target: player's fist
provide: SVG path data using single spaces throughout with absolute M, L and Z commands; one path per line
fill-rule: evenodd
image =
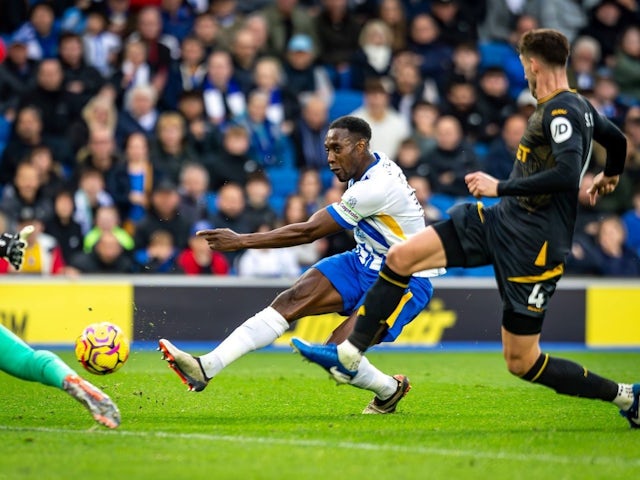
M 0 256 L 6 258 L 16 270 L 20 270 L 24 258 L 24 254 L 28 244 L 28 236 L 34 231 L 34 227 L 31 225 L 24 227 L 18 234 L 10 233 L 4 233 L 0 235 Z

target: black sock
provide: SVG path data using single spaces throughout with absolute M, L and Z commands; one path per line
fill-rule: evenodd
M 573 396 L 611 401 L 615 398 L 618 392 L 618 384 L 610 380 L 590 372 L 582 366 L 569 360 L 551 357 L 547 354 L 541 354 L 534 365 L 522 378 L 533 383 L 538 383 L 554 389 L 558 393 Z
M 364 351 L 372 345 L 381 332 L 387 328 L 386 321 L 396 308 L 409 284 L 410 276 L 403 276 L 396 273 L 385 264 L 381 270 L 378 278 L 366 295 L 364 304 L 360 308 L 354 329 L 349 337 L 349 341 L 360 350 Z

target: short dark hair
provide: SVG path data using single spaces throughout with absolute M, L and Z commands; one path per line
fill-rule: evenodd
M 342 116 L 335 120 L 329 125 L 329 129 L 345 129 L 359 137 L 365 139 L 368 143 L 371 139 L 372 134 L 370 125 L 364 120 L 358 117 L 352 116 Z
M 551 29 L 535 29 L 525 33 L 519 41 L 518 46 L 519 53 L 524 56 L 534 56 L 539 58 L 549 65 L 552 66 L 562 67 L 566 65 L 570 50 L 570 45 L 567 37 L 557 30 Z

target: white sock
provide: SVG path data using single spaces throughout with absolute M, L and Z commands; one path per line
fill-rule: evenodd
M 215 349 L 199 358 L 206 375 L 210 378 L 214 376 L 231 363 L 245 354 L 257 349 L 270 345 L 288 329 L 289 325 L 282 315 L 271 307 L 267 307 L 250 318 L 238 327 Z
M 397 380 L 391 376 L 385 374 L 371 364 L 367 357 L 363 356 L 360 361 L 357 374 L 353 377 L 349 383 L 354 386 L 374 392 L 379 399 L 385 400 L 392 396 L 396 391 L 398 386 Z
M 361 351 L 349 341 L 345 339 L 345 341 L 338 345 L 337 344 L 337 348 L 338 358 L 344 367 L 350 370 L 358 370 L 358 366 L 363 356 Z
M 624 384 L 620 383 L 622 384 L 618 384 L 618 391 L 617 396 L 613 399 L 613 403 L 617 406 L 624 411 L 628 410 L 632 405 L 634 400 L 632 388 L 632 384 Z

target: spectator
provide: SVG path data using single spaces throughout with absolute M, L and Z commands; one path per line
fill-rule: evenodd
M 395 162 L 400 166 L 405 176 L 408 178 L 412 176 L 419 176 L 426 177 L 429 173 L 428 157 L 422 155 L 418 144 L 414 138 L 408 137 L 401 142 Z
M 135 271 L 142 273 L 161 274 L 182 273 L 177 261 L 179 250 L 171 233 L 164 230 L 157 230 L 151 233 L 149 242 L 146 248 L 136 250 L 134 254 Z
M 124 250 L 116 236 L 111 232 L 107 231 L 102 233 L 93 249 L 90 253 L 81 252 L 73 256 L 68 269 L 70 273 L 101 274 L 127 274 L 133 272 L 133 264 L 131 258 Z
M 328 72 L 324 66 L 315 63 L 316 55 L 311 37 L 304 35 L 294 35 L 288 43 L 283 65 L 286 84 L 288 88 L 297 98 L 299 103 L 303 105 L 308 96 L 313 95 L 317 95 L 323 98 L 328 105 L 333 101 L 333 87 Z
M 438 101 L 439 95 L 435 83 L 428 81 L 424 81 L 421 76 L 418 66 L 409 59 L 409 54 L 400 54 L 394 61 L 393 67 L 391 72 L 394 84 L 394 87 L 390 96 L 391 106 L 400 113 L 407 123 L 411 123 L 411 116 L 413 105 L 419 101 Z
M 36 86 L 31 90 L 25 93 L 20 102 L 20 108 L 29 105 L 34 105 L 42 111 L 42 133 L 47 136 L 50 142 L 54 142 L 60 149 L 68 152 L 71 147 L 67 135 L 68 129 L 80 112 L 74 109 L 72 95 L 64 87 L 63 83 L 64 79 L 61 65 L 59 59 L 49 58 L 41 61 L 38 68 Z M 63 162 L 70 159 L 58 159 Z
M 601 276 L 634 277 L 640 276 L 640 257 L 625 245 L 625 230 L 622 222 L 618 216 L 610 216 L 600 221 L 595 242 L 591 242 L 588 238 L 577 236 L 574 240 L 570 254 L 567 260 L 567 271 L 573 273 L 589 274 Z
M 246 199 L 245 215 L 251 226 L 250 231 L 255 232 L 262 224 L 275 225 L 277 218 L 277 214 L 269 204 L 269 199 L 272 192 L 271 184 L 268 178 L 263 172 L 257 171 L 248 176 L 245 187 Z
M 235 183 L 227 183 L 221 187 L 217 194 L 216 203 L 216 211 L 209 218 L 209 222 L 216 228 L 228 228 L 238 233 L 250 233 L 252 226 L 248 217 L 245 211 L 246 205 L 243 188 L 239 185 Z M 230 266 L 235 270 L 235 266 L 234 262 L 243 251 L 235 251 L 233 252 L 223 252 Z
M 267 54 L 268 26 L 267 22 L 263 15 L 259 12 L 252 12 L 244 18 L 243 28 L 248 30 L 254 35 L 254 40 L 258 55 L 262 56 Z
M 44 223 L 44 232 L 55 238 L 61 250 L 62 257 L 65 264 L 68 264 L 74 255 L 82 251 L 83 235 L 80 225 L 73 219 L 73 215 L 75 207 L 73 196 L 73 192 L 65 189 L 60 189 L 53 198 L 54 210 L 53 217 Z
M 190 162 L 197 162 L 198 158 L 195 151 L 188 142 L 184 120 L 181 115 L 176 112 L 163 112 L 159 117 L 156 126 L 156 134 L 151 143 L 151 156 L 154 167 L 158 170 L 163 177 L 170 179 L 173 183 L 178 183 L 180 171 L 184 164 Z
M 461 82 L 477 83 L 480 76 L 480 68 L 481 56 L 479 48 L 476 44 L 468 42 L 463 42 L 454 47 L 452 57 L 452 64 L 450 70 L 446 76 L 446 80 L 443 84 L 445 88 L 452 83 Z M 490 65 L 489 67 L 498 66 L 496 65 Z
M 446 91 L 446 100 L 442 106 L 442 114 L 456 117 L 463 129 L 463 133 L 467 142 L 472 145 L 477 141 L 483 139 L 483 132 L 485 131 L 488 119 L 484 116 L 485 112 L 481 110 L 478 101 L 478 93 L 477 88 L 474 83 L 468 82 L 457 82 L 449 85 Z
M 206 114 L 210 122 L 216 125 L 239 118 L 246 113 L 246 99 L 239 83 L 234 76 L 232 61 L 229 52 L 218 50 L 211 53 L 207 61 L 207 74 L 203 83 L 203 96 Z
M 25 250 L 23 263 L 20 272 L 16 272 L 3 257 L 0 261 L 0 273 L 5 273 L 10 272 L 29 275 L 34 274 L 45 276 L 62 274 L 66 271 L 62 251 L 55 238 L 44 231 L 44 227 L 42 219 L 37 216 L 37 212 L 32 209 L 25 209 L 21 212 L 18 222 L 17 229 L 21 229 L 29 225 L 34 226 L 34 231 L 29 237 L 28 248 Z
M 105 79 L 109 79 L 113 75 L 118 56 L 122 47 L 122 42 L 120 36 L 108 30 L 108 22 L 104 13 L 96 10 L 88 12 L 85 31 L 82 35 L 82 39 L 84 46 L 84 53 L 87 64 L 97 69 Z
M 46 2 L 41 2 L 33 5 L 29 14 L 29 20 L 18 29 L 15 34 L 26 39 L 28 48 L 28 55 L 30 59 L 39 61 L 45 59 L 55 58 L 57 54 L 58 41 L 60 32 L 57 24 L 55 21 L 55 13 L 52 6 Z
M 428 155 L 436 146 L 435 135 L 435 125 L 440 113 L 438 107 L 430 102 L 418 101 L 413 106 L 411 119 L 412 131 L 410 137 L 415 140 L 420 150 L 422 156 Z
M 275 248 L 249 249 L 244 252 L 238 260 L 238 275 L 242 277 L 273 278 L 294 278 L 300 275 L 301 269 L 297 261 L 296 255 L 292 247 L 287 248 Z M 273 229 L 273 225 L 263 224 L 258 228 L 257 232 L 265 232 Z
M 154 88 L 149 85 L 139 85 L 128 91 L 125 97 L 124 109 L 119 112 L 116 130 L 116 140 L 119 147 L 122 147 L 126 138 L 133 133 L 144 133 L 149 139 L 154 135 L 157 121 L 159 116 L 159 112 L 157 108 L 157 94 Z
M 365 86 L 365 92 L 364 105 L 351 114 L 365 120 L 370 124 L 372 131 L 372 136 L 370 144 L 372 150 L 384 152 L 391 158 L 395 158 L 401 141 L 410 135 L 410 128 L 408 122 L 395 110 L 390 105 L 390 97 L 383 84 L 380 80 L 370 79 Z M 393 131 L 393 135 L 388 134 Z
M 120 225 L 120 218 L 117 209 L 113 206 L 101 206 L 96 209 L 94 227 L 84 236 L 83 243 L 83 251 L 89 254 L 104 232 L 111 232 L 118 240 L 124 250 L 129 251 L 134 248 L 134 240 Z
M 188 275 L 229 275 L 229 265 L 226 258 L 222 253 L 210 249 L 207 242 L 204 238 L 196 236 L 196 231 L 211 229 L 211 224 L 205 221 L 201 221 L 195 223 L 191 231 L 187 247 L 180 252 L 177 259 L 177 264 L 182 271 Z
M 53 213 L 53 206 L 51 197 L 47 197 L 43 192 L 41 187 L 39 174 L 36 166 L 27 161 L 19 163 L 13 180 L 11 184 L 5 186 L 2 192 L 2 196 L 0 200 L 0 209 L 6 216 L 9 221 L 13 223 L 17 222 L 22 218 L 29 216 L 46 221 L 52 217 Z
M 227 183 L 235 183 L 241 185 L 246 183 L 247 175 L 259 169 L 258 164 L 249 154 L 251 146 L 250 134 L 245 127 L 237 125 L 231 125 L 224 129 L 221 151 L 215 155 L 211 157 L 209 162 L 206 166 L 209 172 L 211 190 L 218 191 L 221 187 Z
M 208 58 L 212 52 L 221 48 L 222 46 L 219 37 L 219 32 L 220 28 L 213 14 L 206 12 L 204 12 L 197 15 L 194 21 L 193 30 L 193 34 L 201 43 L 204 49 L 205 57 Z
M 285 52 L 286 46 L 292 36 L 296 34 L 308 34 L 316 44 L 316 30 L 312 17 L 308 15 L 304 8 L 298 5 L 298 0 L 275 0 L 272 4 L 265 7 L 261 12 L 264 16 L 269 26 L 267 45 L 267 51 L 269 55 L 280 56 Z
M 130 4 L 130 0 L 105 0 L 105 9 L 107 14 L 108 24 L 108 30 L 122 38 L 126 32 L 127 29 L 131 23 Z
M 410 26 L 410 33 L 408 45 L 409 50 L 415 55 L 415 63 L 420 66 L 421 71 L 423 78 L 429 78 L 433 79 L 438 87 L 439 91 L 444 91 L 444 84 L 448 73 L 451 69 L 451 60 L 453 51 L 453 47 L 442 41 L 441 34 L 437 22 L 429 14 L 418 14 L 413 19 Z
M 319 42 L 312 44 L 317 45 L 319 63 L 327 68 L 334 87 L 338 89 L 350 89 L 352 84 L 351 77 L 351 59 L 359 48 L 360 23 L 348 7 L 348 0 L 322 0 L 321 8 L 314 20 Z
M 519 145 L 527 126 L 527 118 L 520 113 L 514 113 L 507 118 L 499 136 L 491 142 L 486 158 L 485 165 L 485 171 L 490 175 L 501 180 L 506 180 L 512 171 L 514 162 L 518 153 L 518 149 Z
M 125 43 L 123 58 L 110 80 L 117 93 L 117 105 L 122 106 L 124 99 L 130 90 L 140 86 L 147 86 L 152 84 L 154 73 L 146 59 L 146 45 L 140 40 L 130 40 Z
M 266 112 L 267 119 L 273 124 L 277 126 L 280 131 L 286 135 L 290 133 L 293 127 L 293 120 L 299 117 L 300 107 L 296 95 L 287 87 L 280 61 L 274 57 L 263 57 L 257 61 L 254 71 L 254 86 L 253 91 L 258 91 L 262 92 L 268 96 L 268 104 Z
M 74 201 L 76 208 L 74 215 L 74 220 L 80 224 L 83 235 L 86 235 L 94 225 L 95 214 L 98 208 L 102 206 L 110 206 L 114 205 L 114 201 L 110 194 L 106 191 L 104 177 L 100 171 L 91 167 L 84 167 L 79 176 L 78 187 L 74 194 Z
M 416 198 L 422 207 L 424 211 L 426 225 L 430 225 L 443 219 L 444 215 L 442 211 L 433 205 L 431 203 L 431 188 L 428 179 L 421 175 L 414 175 L 407 177 L 408 184 L 414 189 Z
M 163 180 L 155 185 L 151 198 L 151 206 L 144 216 L 139 222 L 136 227 L 134 239 L 136 252 L 145 251 L 150 244 L 153 234 L 158 231 L 165 231 L 169 233 L 172 239 L 172 246 L 180 250 L 186 247 L 191 226 L 186 219 L 179 215 L 179 209 L 180 197 L 175 184 L 168 180 Z
M 478 103 L 478 109 L 483 120 L 483 128 L 477 140 L 487 144 L 499 136 L 506 119 L 517 110 L 516 102 L 509 96 L 509 82 L 503 69 L 499 67 L 488 67 L 481 75 L 479 80 Z
M 201 90 L 206 72 L 206 67 L 204 66 L 205 50 L 200 40 L 196 37 L 192 36 L 188 36 L 183 39 L 181 45 L 181 52 L 180 59 L 173 61 L 169 70 L 167 84 L 162 94 L 162 104 L 166 109 L 175 110 L 177 107 L 179 98 L 183 92 L 189 92 Z
M 9 38 L 8 43 L 7 55 L 4 61 L 0 65 L 0 111 L 8 121 L 14 121 L 19 101 L 25 92 L 34 89 L 36 82 L 37 61 L 28 58 L 27 53 L 27 43 L 15 35 Z
M 367 79 L 384 79 L 390 76 L 392 55 L 392 45 L 393 39 L 391 29 L 382 21 L 377 19 L 373 19 L 366 22 L 360 33 L 359 40 L 359 47 L 351 58 L 351 88 L 359 90 L 364 90 Z
M 221 140 L 221 135 L 217 126 L 207 120 L 203 98 L 201 92 L 192 91 L 182 93 L 179 99 L 177 108 L 179 113 L 185 118 L 188 141 L 192 144 L 197 153 L 203 157 L 203 163 L 207 163 L 205 159 L 220 148 Z
M 568 66 L 568 76 L 570 86 L 581 92 L 585 92 L 594 91 L 596 74 L 601 58 L 601 49 L 599 43 L 592 36 L 584 35 L 577 38 L 573 44 Z
M 250 134 L 250 157 L 256 161 L 260 167 L 293 166 L 293 150 L 280 126 L 269 119 L 270 96 L 262 90 L 254 90 L 249 95 L 246 115 L 242 120 L 242 124 Z
M 614 52 L 615 58 L 613 73 L 623 99 L 628 105 L 640 103 L 640 26 L 636 25 L 630 25 L 622 34 L 619 43 Z
M 379 2 L 378 17 L 388 26 L 392 33 L 392 51 L 395 53 L 406 49 L 407 45 L 408 29 L 408 23 L 403 4 L 401 0 L 382 0 Z
M 319 170 L 307 168 L 301 171 L 298 181 L 297 192 L 304 202 L 307 215 L 309 217 L 323 207 L 324 203 L 322 196 L 322 180 L 318 171 Z
M 179 210 L 179 214 L 188 221 L 189 224 L 193 224 L 199 221 L 206 219 L 208 214 L 208 207 L 207 198 L 209 183 L 209 176 L 207 170 L 202 164 L 193 162 L 183 164 L 180 173 L 180 180 L 178 190 L 180 197 Z
M 291 136 L 293 145 L 295 150 L 296 166 L 300 169 L 305 168 L 313 168 L 321 171 L 327 169 L 327 162 L 324 141 L 328 128 L 329 123 L 328 116 L 328 105 L 322 96 L 318 95 L 312 95 L 302 102 L 302 115 L 296 122 Z
M 146 46 L 146 61 L 149 65 L 153 74 L 151 82 L 157 92 L 161 92 L 165 87 L 169 68 L 172 58 L 175 59 L 179 58 L 180 52 L 178 39 L 170 35 L 162 33 L 163 23 L 159 8 L 151 6 L 141 8 L 137 15 L 136 26 L 136 31 L 129 36 L 128 40 L 141 40 Z
M 467 173 L 477 170 L 478 166 L 475 154 L 465 140 L 460 122 L 454 117 L 449 115 L 444 115 L 438 119 L 436 126 L 436 138 L 437 148 L 429 154 L 428 161 L 430 169 L 428 179 L 435 193 L 440 193 L 455 197 L 464 197 L 468 195 L 468 190 L 464 178 Z
M 51 139 L 51 136 L 43 133 L 42 114 L 40 110 L 34 106 L 25 106 L 18 110 L 12 133 L 9 138 L 9 142 L 3 152 L 0 173 L 0 183 L 5 184 L 12 181 L 14 177 L 18 163 L 27 158 L 33 149 L 43 146 L 47 146 L 51 149 L 56 161 L 66 165 L 71 164 L 71 153 L 70 148 Z
M 114 169 L 113 176 L 117 184 L 111 191 L 114 196 L 114 200 L 117 207 L 125 229 L 132 235 L 135 231 L 136 225 L 145 215 L 150 202 L 151 193 L 154 183 L 160 181 L 158 173 L 153 167 L 149 155 L 148 141 L 145 135 L 140 133 L 134 133 L 126 139 L 124 153 L 124 162 L 119 162 Z
M 98 94 L 89 100 L 82 110 L 80 117 L 75 121 L 70 129 L 71 145 L 77 156 L 84 147 L 85 151 L 91 136 L 91 132 L 97 129 L 101 130 L 103 135 L 107 135 L 114 140 L 118 114 L 111 98 L 105 94 Z
M 63 84 L 65 89 L 68 93 L 70 98 L 72 112 L 79 113 L 91 98 L 95 96 L 100 90 L 106 81 L 98 70 L 85 62 L 84 55 L 82 38 L 78 35 L 74 33 L 64 33 L 60 36 L 59 45 L 59 57 L 64 78 Z
M 28 162 L 35 166 L 37 170 L 40 186 L 43 196 L 53 198 L 54 194 L 65 184 L 64 173 L 60 164 L 54 160 L 50 147 L 41 146 L 33 149 L 27 158 Z
M 222 47 L 228 50 L 232 43 L 234 32 L 241 28 L 243 17 L 242 13 L 238 7 L 238 2 L 235 0 L 220 0 L 212 2 L 209 9 L 219 27 L 219 35 Z
M 587 24 L 579 33 L 582 35 L 589 35 L 595 38 L 600 45 L 602 53 L 602 63 L 605 65 L 611 65 L 614 58 L 616 47 L 620 33 L 625 30 L 628 25 L 634 21 L 634 14 L 620 2 L 616 0 L 601 0 L 589 11 L 589 20 Z
M 588 97 L 598 111 L 617 125 L 622 127 L 627 107 L 619 101 L 619 88 L 617 83 L 610 70 L 602 68 L 598 72 L 595 79 L 594 89 L 592 94 Z
M 187 2 L 183 0 L 162 0 L 161 5 L 162 33 L 181 41 L 187 36 L 192 29 L 195 13 L 191 5 Z
M 476 22 L 470 9 L 463 9 L 462 6 L 467 3 L 459 0 L 431 0 L 431 14 L 437 23 L 441 33 L 441 39 L 444 43 L 453 47 L 464 42 L 471 42 L 475 43 L 478 39 Z
M 234 72 L 235 77 L 244 93 L 247 94 L 253 85 L 253 80 L 254 72 L 259 57 L 256 39 L 252 31 L 242 28 L 235 31 L 233 35 L 233 40 L 230 46 L 230 51 L 232 59 Z

